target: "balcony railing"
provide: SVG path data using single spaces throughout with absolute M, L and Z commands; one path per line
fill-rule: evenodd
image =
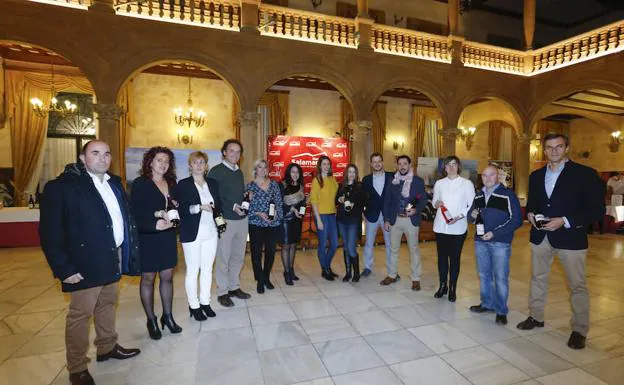
M 466 41 L 462 44 L 462 60 L 465 66 L 473 67 L 491 70 L 516 74 L 523 74 L 525 70 L 524 67 L 525 60 L 528 60 L 526 52 Z
M 234 0 L 142 0 L 135 1 L 126 0 L 117 0 L 115 7 L 117 14 L 128 16 L 151 19 L 223 29 L 232 30 L 239 30 L 240 20 L 240 6 L 238 1 Z
M 261 34 L 283 38 L 309 41 L 352 48 L 356 48 L 355 33 L 355 21 L 352 19 L 325 15 L 283 7 L 261 4 L 259 8 L 259 29 Z
M 30 1 L 49 4 L 81 9 L 86 9 L 92 4 L 92 0 L 30 0 Z
M 533 72 L 534 74 L 548 71 L 609 54 L 624 50 L 624 20 L 616 22 L 596 29 L 560 42 L 555 43 L 537 50 L 533 51 Z
M 387 26 L 374 24 L 372 30 L 372 44 L 375 51 L 391 54 L 450 63 L 451 59 L 449 49 L 448 37 L 430 34 L 422 32 Z

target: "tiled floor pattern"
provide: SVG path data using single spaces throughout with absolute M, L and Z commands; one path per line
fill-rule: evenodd
M 587 267 L 591 298 L 592 325 L 587 348 L 582 351 L 571 351 L 566 345 L 570 312 L 562 269 L 554 263 L 547 308 L 547 327 L 529 332 L 517 331 L 515 324 L 526 317 L 530 259 L 526 225 L 519 233 L 513 246 L 509 324 L 505 327 L 496 325 L 491 314 L 482 316 L 469 313 L 468 306 L 478 303 L 479 282 L 476 273 L 472 240 L 467 241 L 464 250 L 458 300 L 455 304 L 432 298 L 437 285 L 435 243 L 420 244 L 423 263 L 422 292 L 411 292 L 406 247 L 401 250 L 400 273 L 404 274 L 400 283 L 387 287 L 378 285 L 385 272 L 383 247 L 376 248 L 376 273 L 358 283 L 327 282 L 321 279 L 314 250 L 299 251 L 296 268 L 301 280 L 291 287 L 284 285 L 278 259 L 272 279 L 277 288 L 257 296 L 249 263 L 243 270 L 243 288 L 253 293 L 252 299 L 245 301 L 235 300 L 235 308 L 225 309 L 213 301 L 217 317 L 201 323 L 189 319 L 183 286 L 184 264 L 180 263 L 175 279 L 176 293 L 174 315 L 185 331 L 178 336 L 165 332 L 162 341 L 152 341 L 147 336 L 144 317 L 138 296 L 138 279 L 123 278 L 116 321 L 120 342 L 125 346 L 142 348 L 142 354 L 135 359 L 125 361 L 91 362 L 90 369 L 98 385 L 169 384 L 287 385 L 422 384 L 473 384 L 477 385 L 528 384 L 624 384 L 624 237 L 613 235 L 592 235 Z M 40 249 L 0 249 L 0 384 L 23 385 L 68 384 L 64 353 L 64 320 L 67 300 L 50 274 Z M 342 253 L 340 249 L 334 263 L 335 271 L 342 272 Z

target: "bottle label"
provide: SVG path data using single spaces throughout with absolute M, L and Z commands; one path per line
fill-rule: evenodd
M 478 236 L 483 236 L 485 234 L 484 225 L 485 224 L 477 224 L 476 227 L 476 232 Z
M 168 211 L 167 212 L 167 217 L 169 221 L 178 220 L 180 219 L 177 209 L 172 209 Z
M 275 214 L 275 204 L 271 203 L 269 206 L 268 216 L 273 217 Z
M 221 215 L 216 217 L 215 218 L 215 222 L 218 227 L 224 226 L 225 225 L 225 221 L 223 217 Z
M 247 201 L 243 201 L 240 206 L 242 210 L 248 210 L 249 208 L 249 202 Z
M 305 206 L 301 206 L 299 210 L 299 214 L 301 215 L 305 215 L 306 211 L 306 207 Z
M 446 223 L 447 223 L 451 222 L 453 218 L 450 212 L 446 207 L 442 206 L 441 211 L 441 212 Z

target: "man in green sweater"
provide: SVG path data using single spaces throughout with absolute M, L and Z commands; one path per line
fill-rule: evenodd
M 241 210 L 240 205 L 243 200 L 245 187 L 243 174 L 238 165 L 243 149 L 241 142 L 235 139 L 227 139 L 221 149 L 223 157 L 222 162 L 210 170 L 208 177 L 217 180 L 223 213 L 227 223 L 227 228 L 219 240 L 216 259 L 216 278 L 218 293 L 218 302 L 225 307 L 231 307 L 235 305 L 231 298 L 247 299 L 252 296 L 240 289 L 240 273 L 244 263 L 248 228 L 248 222 L 245 211 Z

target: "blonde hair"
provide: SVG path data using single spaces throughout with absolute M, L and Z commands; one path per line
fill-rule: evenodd
M 264 159 L 259 159 L 255 161 L 253 167 L 253 177 L 256 178 L 257 176 L 257 167 L 261 165 L 262 164 L 264 164 L 267 168 L 268 170 L 268 162 Z
M 208 171 L 208 161 L 209 159 L 207 154 L 201 151 L 195 151 L 188 155 L 188 161 L 189 171 L 190 169 L 192 164 L 195 160 L 199 159 L 203 159 L 206 165 L 206 174 Z

